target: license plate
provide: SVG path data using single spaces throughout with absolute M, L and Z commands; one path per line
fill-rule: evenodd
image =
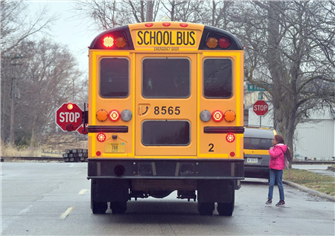
M 247 163 L 258 163 L 258 158 L 247 158 Z
M 125 151 L 125 143 L 106 143 L 105 146 L 105 152 L 108 153 L 124 153 Z

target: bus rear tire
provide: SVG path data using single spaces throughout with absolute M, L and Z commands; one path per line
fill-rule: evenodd
M 110 205 L 111 211 L 112 209 L 112 214 L 124 214 L 126 212 L 127 208 L 127 202 L 111 202 Z
M 214 202 L 198 202 L 198 210 L 201 216 L 202 215 L 206 215 L 210 216 L 213 215 L 214 207 Z
M 107 202 L 95 202 L 91 197 L 91 205 L 92 213 L 95 214 L 105 214 L 106 211 L 108 207 L 107 204 Z
M 234 198 L 234 194 L 233 197 L 232 201 L 228 203 L 224 203 L 218 202 L 217 206 L 217 210 L 220 216 L 232 216 L 234 209 L 234 205 L 235 203 Z

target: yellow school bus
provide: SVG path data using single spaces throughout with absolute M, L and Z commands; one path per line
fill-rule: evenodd
M 94 39 L 89 48 L 89 81 L 88 134 L 89 138 L 88 179 L 91 179 L 91 207 L 94 214 L 102 214 L 106 212 L 109 203 L 113 214 L 125 214 L 128 200 L 151 197 L 164 198 L 175 190 L 179 199 L 197 200 L 199 213 L 203 215 L 212 215 L 216 204 L 219 215 L 233 215 L 235 192 L 244 174 L 243 143 L 243 47 L 237 38 L 228 32 L 219 29 L 198 24 L 174 22 L 150 22 L 128 25 L 103 32 Z

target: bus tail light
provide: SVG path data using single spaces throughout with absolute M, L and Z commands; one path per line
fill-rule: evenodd
M 122 111 L 121 114 L 121 119 L 126 122 L 130 121 L 132 118 L 132 112 L 129 110 L 126 109 Z
M 230 42 L 228 38 L 222 37 L 224 38 L 220 38 L 219 41 L 219 46 L 224 49 L 226 49 L 230 46 Z
M 218 122 L 222 121 L 222 120 L 224 116 L 223 112 L 219 110 L 215 110 L 212 114 L 212 119 L 216 122 Z
M 118 121 L 120 119 L 120 115 L 119 111 L 115 110 L 112 110 L 110 111 L 108 116 L 111 121 Z
M 106 110 L 102 109 L 101 108 L 98 112 L 97 110 L 96 117 L 98 121 L 103 122 L 107 120 L 108 118 L 108 114 Z
M 235 141 L 235 135 L 232 133 L 228 133 L 226 136 L 226 138 L 227 142 L 231 143 Z
M 207 122 L 211 120 L 211 115 L 212 115 L 210 111 L 206 110 L 203 110 L 200 114 L 200 119 L 205 122 Z
M 209 48 L 213 48 L 217 47 L 218 43 L 218 40 L 216 38 L 212 37 L 210 37 L 209 39 L 208 37 L 206 44 Z
M 145 26 L 148 27 L 152 27 L 153 25 L 153 23 L 146 23 Z
M 235 120 L 236 119 L 236 115 L 234 111 L 230 110 L 227 110 L 224 114 L 224 118 L 227 122 L 231 122 Z
M 119 48 L 124 48 L 122 47 L 126 46 L 127 41 L 126 40 L 124 37 L 119 37 L 115 39 L 115 45 Z
M 100 142 L 104 142 L 106 140 L 106 136 L 103 132 L 99 132 L 101 133 L 98 133 L 97 138 L 98 141 Z
M 180 23 L 180 26 L 183 27 L 187 27 L 189 25 L 186 23 Z
M 114 44 L 114 38 L 112 36 L 108 35 L 104 37 L 103 40 L 103 45 L 107 48 L 109 48 L 113 46 Z
M 168 27 L 172 24 L 168 22 L 164 22 L 162 25 L 165 27 Z

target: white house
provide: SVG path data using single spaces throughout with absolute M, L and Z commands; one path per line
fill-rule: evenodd
M 307 122 L 299 124 L 295 132 L 294 141 L 294 150 L 295 158 L 303 160 L 307 159 L 318 160 L 335 160 L 335 114 L 332 114 L 329 108 L 325 108 L 323 112 L 314 113 L 310 110 L 310 117 Z M 253 112 L 252 104 L 256 102 L 258 98 L 258 92 L 248 93 L 245 96 L 245 108 L 247 117 L 244 118 L 247 122 L 246 126 L 267 127 L 273 127 L 272 105 L 268 101 L 269 106 L 269 110 L 267 114 L 263 116 L 258 116 Z

